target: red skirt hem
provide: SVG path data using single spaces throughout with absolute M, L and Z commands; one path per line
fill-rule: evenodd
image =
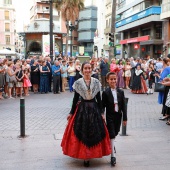
M 101 142 L 94 146 L 89 148 L 85 145 L 75 136 L 73 128 L 74 121 L 76 113 L 75 113 L 69 121 L 64 134 L 63 137 L 61 144 L 62 149 L 64 154 L 71 157 L 81 159 L 85 159 L 83 160 L 95 158 L 100 158 L 104 156 L 110 155 L 111 153 L 111 148 L 109 134 L 107 130 L 106 125 L 104 125 L 105 127 L 106 135 L 104 139 Z M 77 113 L 77 108 L 76 111 Z

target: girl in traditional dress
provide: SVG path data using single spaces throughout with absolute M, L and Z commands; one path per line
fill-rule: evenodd
M 83 159 L 84 161 L 84 166 L 87 167 L 89 166 L 89 160 L 93 158 L 100 158 L 103 156 L 109 155 L 111 153 L 111 149 L 109 136 L 104 120 L 104 116 L 101 99 L 100 93 L 101 87 L 100 81 L 96 79 L 91 76 L 92 70 L 91 66 L 88 62 L 84 62 L 82 66 L 81 70 L 83 74 L 83 78 L 81 78 L 74 83 L 73 87 L 75 91 L 72 108 L 67 118 L 68 122 L 61 144 L 62 148 L 64 154 L 74 158 Z M 80 97 L 80 103 L 78 101 Z
M 144 93 L 143 94 L 147 93 L 147 88 L 146 83 L 144 79 L 143 71 L 141 69 L 141 65 L 137 65 L 137 67 L 135 71 L 133 82 L 132 87 L 132 93 L 140 94 Z

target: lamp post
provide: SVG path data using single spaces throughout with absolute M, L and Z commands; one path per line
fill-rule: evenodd
M 69 30 L 71 32 L 70 41 L 70 57 L 72 57 L 72 44 L 73 46 L 72 41 L 72 34 L 73 30 L 75 30 L 78 24 L 78 19 L 76 19 L 74 25 L 71 23 L 68 22 L 70 21 L 66 21 L 66 26 Z

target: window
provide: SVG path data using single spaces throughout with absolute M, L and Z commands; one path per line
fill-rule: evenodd
M 5 36 L 6 44 L 10 44 L 10 35 L 7 35 Z
M 5 20 L 9 20 L 9 11 L 5 11 Z
M 12 0 L 4 0 L 4 4 L 8 4 L 7 5 L 11 4 L 12 6 Z
M 142 30 L 142 34 L 143 36 L 148 35 L 150 35 L 150 29 L 146 29 L 148 30 Z
M 10 24 L 9 23 L 5 23 L 5 31 L 8 32 L 10 31 Z

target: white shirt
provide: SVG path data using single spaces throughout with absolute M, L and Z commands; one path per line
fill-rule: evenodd
M 118 104 L 117 93 L 116 89 L 111 89 L 114 100 L 115 107 L 115 111 L 118 112 Z

